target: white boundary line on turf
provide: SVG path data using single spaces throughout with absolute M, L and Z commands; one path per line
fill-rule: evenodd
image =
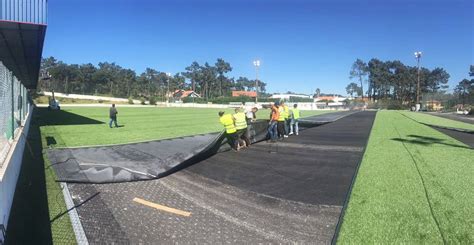
M 67 210 L 71 210 L 68 213 L 70 218 L 73 230 L 74 231 L 77 243 L 81 245 L 87 245 L 89 244 L 82 225 L 78 214 L 71 196 L 66 183 L 62 182 L 60 184 L 62 188 L 63 195 L 65 200 Z

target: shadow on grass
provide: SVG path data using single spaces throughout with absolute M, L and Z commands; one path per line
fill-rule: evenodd
M 93 119 L 62 110 L 58 111 L 49 110 L 46 108 L 35 108 L 27 137 L 27 143 L 23 155 L 23 159 L 19 177 L 16 187 L 9 219 L 5 242 L 8 244 L 52 244 L 55 236 L 55 240 L 60 236 L 59 240 L 69 240 L 72 234 L 60 234 L 63 230 L 67 231 L 67 227 L 61 227 L 61 232 L 57 231 L 54 235 L 52 229 L 52 225 L 63 226 L 63 222 L 61 218 L 70 211 L 64 208 L 60 208 L 53 210 L 49 210 L 48 199 L 48 195 L 55 196 L 56 202 L 62 202 L 62 193 L 59 189 L 48 189 L 48 178 L 47 171 L 52 171 L 52 169 L 45 168 L 45 159 L 43 159 L 43 148 L 40 127 L 48 125 L 76 125 L 99 124 L 105 124 L 104 122 Z M 45 137 L 47 146 L 53 146 L 57 144 L 55 137 Z M 96 196 L 96 194 L 82 203 L 78 204 L 74 208 L 82 205 Z M 50 217 L 50 213 L 58 213 L 57 215 Z
M 41 136 L 38 123 L 32 120 L 30 127 L 24 152 L 23 157 L 22 165 L 14 196 L 6 237 L 6 244 L 53 244 L 49 213 L 44 160 L 42 154 Z
M 55 138 L 51 136 L 47 136 L 46 139 L 47 146 L 54 145 L 58 144 L 57 143 L 56 139 Z
M 447 140 L 438 138 L 425 136 L 415 135 L 412 134 L 407 136 L 411 139 L 397 138 L 392 138 L 391 140 L 397 141 L 399 142 L 415 144 L 421 145 L 428 146 L 436 144 L 454 147 L 458 148 L 471 149 L 470 147 L 444 142 Z
M 41 108 L 37 107 L 35 110 L 37 112 L 37 116 L 39 116 L 39 126 L 58 125 L 76 125 L 99 124 L 105 124 L 104 122 L 93 119 L 86 117 L 73 113 L 62 110 L 49 110 L 46 108 Z

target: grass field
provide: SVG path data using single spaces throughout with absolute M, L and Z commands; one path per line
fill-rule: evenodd
M 380 111 L 377 115 L 363 160 L 361 164 L 339 235 L 338 243 L 345 244 L 447 244 L 474 244 L 474 193 L 471 189 L 474 185 L 474 151 L 461 143 L 427 126 L 418 123 L 394 111 Z M 425 120 L 425 114 L 417 114 L 416 119 Z
M 340 232 L 338 242 L 342 244 L 392 243 L 425 244 L 457 243 L 470 244 L 474 243 L 474 207 L 474 195 L 470 189 L 474 184 L 472 159 L 474 159 L 474 151 L 463 144 L 433 129 L 404 116 L 408 112 L 380 111 L 377 115 L 365 154 L 358 174 Z M 119 124 L 125 127 L 108 129 L 108 108 L 65 107 L 62 111 L 49 111 L 39 108 L 37 118 L 40 125 L 43 147 L 66 147 L 125 143 L 175 137 L 222 130 L 217 114 L 219 109 L 170 108 L 119 108 Z M 60 188 L 45 156 L 45 175 L 48 197 L 49 215 L 51 219 L 64 212 L 65 207 Z M 51 223 L 52 240 L 56 242 L 70 241 L 73 234 L 69 220 L 63 217 Z M 322 111 L 303 111 L 303 117 L 328 112 Z M 258 118 L 267 118 L 269 111 L 264 109 L 258 113 Z
M 39 126 L 43 123 L 40 110 L 35 110 L 33 114 L 32 120 L 27 138 L 28 142 L 23 155 L 23 160 L 20 174 L 16 187 L 14 201 L 10 218 L 6 244 L 75 244 L 75 238 L 64 200 L 61 187 L 55 180 L 55 174 L 45 153 L 46 140 L 41 137 Z
M 220 109 L 171 108 L 118 108 L 119 112 L 118 119 L 119 123 L 122 127 L 110 129 L 108 125 L 108 108 L 86 107 L 65 107 L 60 111 L 49 111 L 44 108 L 37 108 L 35 119 L 40 127 L 42 145 L 44 149 L 48 147 L 65 147 L 95 145 L 116 144 L 177 137 L 202 133 L 220 131 L 222 127 L 219 122 L 217 113 Z M 66 212 L 67 211 L 60 185 L 55 181 L 56 177 L 52 168 L 48 167 L 50 163 L 44 150 L 43 154 L 45 170 L 44 175 L 45 186 L 47 194 L 47 203 L 51 228 L 51 239 L 54 244 L 74 244 L 75 239 L 70 220 Z M 326 113 L 331 111 L 302 111 L 302 117 Z M 258 118 L 267 118 L 270 110 L 262 110 L 257 113 Z M 233 110 L 225 110 L 231 112 Z
M 47 140 L 47 144 L 53 147 L 69 147 L 99 145 L 117 144 L 186 136 L 203 133 L 216 132 L 223 129 L 218 120 L 218 109 L 176 108 L 157 108 L 149 107 L 145 108 L 135 107 L 118 108 L 118 122 L 121 127 L 110 129 L 108 126 L 108 108 L 100 107 L 65 107 L 60 111 L 50 111 L 40 108 L 43 122 L 41 129 L 42 136 Z M 330 112 L 328 111 L 301 111 L 302 116 L 309 116 Z M 268 118 L 270 110 L 260 110 L 257 114 L 258 118 Z M 226 112 L 233 112 L 230 108 Z
M 408 111 L 401 111 L 402 114 L 418 122 L 430 125 L 446 127 L 456 128 L 474 131 L 474 125 L 458 121 L 452 120 L 423 113 L 412 112 Z

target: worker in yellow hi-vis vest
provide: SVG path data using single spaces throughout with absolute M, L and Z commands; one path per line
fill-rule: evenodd
M 234 119 L 231 114 L 225 114 L 225 112 L 221 111 L 218 114 L 220 118 L 219 120 L 222 125 L 224 126 L 225 130 L 225 135 L 229 144 L 232 148 L 233 150 L 237 151 L 239 150 L 238 145 L 238 139 L 237 130 L 234 123 Z
M 250 146 L 250 141 L 247 128 L 248 128 L 246 117 L 245 113 L 240 108 L 236 108 L 235 110 L 235 114 L 233 114 L 236 130 L 237 128 L 237 133 L 239 141 L 239 145 L 243 147 L 244 146 Z
M 282 102 L 281 104 L 283 108 L 284 116 L 284 133 L 285 131 L 284 136 L 285 138 L 288 137 L 290 124 L 290 114 L 289 109 L 285 102 Z
M 299 119 L 301 116 L 299 109 L 297 108 L 297 104 L 294 104 L 294 105 L 291 111 L 291 117 L 290 115 L 291 120 L 290 127 L 290 131 L 289 135 L 291 135 L 294 133 L 296 134 L 294 135 L 299 135 L 299 128 L 298 123 Z M 294 132 L 293 130 L 294 127 Z
M 278 107 L 279 114 L 277 128 L 278 133 L 278 137 L 280 140 L 287 137 L 285 130 L 285 113 L 283 105 L 285 103 L 281 102 Z

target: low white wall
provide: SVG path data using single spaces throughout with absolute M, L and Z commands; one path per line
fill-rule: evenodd
M 93 100 L 97 101 L 101 100 L 110 102 L 110 103 L 88 104 L 60 104 L 60 106 L 66 106 L 89 107 L 110 107 L 111 102 L 127 102 L 128 104 L 128 99 L 123 98 L 119 98 L 99 96 L 88 95 L 74 94 L 66 94 L 55 92 L 55 96 L 60 98 L 83 99 Z M 157 102 L 156 106 L 146 105 L 141 105 L 139 100 L 133 100 L 135 105 L 123 104 L 117 106 L 120 107 L 142 107 L 146 106 L 157 107 L 168 107 L 191 108 L 235 108 L 237 105 L 221 104 L 210 104 L 188 103 L 175 103 Z M 323 107 L 317 105 L 319 104 L 312 102 L 287 102 L 288 107 L 293 107 L 293 104 L 297 103 L 300 110 L 343 110 L 345 109 L 325 106 Z M 48 96 L 52 96 L 52 92 L 40 92 L 39 94 Z M 262 104 L 270 104 L 267 102 L 260 103 L 256 106 L 260 109 Z M 254 106 L 254 103 L 247 103 L 247 106 Z M 42 107 L 48 105 L 42 104 L 37 105 Z
M 25 121 L 23 127 L 19 127 L 15 132 L 15 138 L 12 143 L 10 150 L 0 170 L 0 225 L 3 225 L 5 229 L 7 228 L 9 216 L 20 171 L 22 163 L 23 154 L 25 147 L 26 140 L 29 129 L 33 108 L 31 105 L 29 108 L 29 112 Z M 0 230 L 0 245 L 4 238 L 2 232 Z
M 168 107 L 197 108 L 233 108 L 236 106 L 217 104 L 198 104 L 188 103 L 184 104 L 178 103 L 168 103 L 170 104 L 162 103 L 157 103 L 157 105 L 150 105 L 132 104 L 134 105 L 128 104 L 120 104 L 115 106 L 118 108 L 130 107 L 145 108 L 155 107 L 158 108 Z M 99 103 L 95 104 L 60 104 L 61 108 L 70 107 L 110 107 L 112 103 Z M 47 107 L 50 105 L 46 104 L 37 104 L 38 107 Z
M 164 103 L 163 105 L 169 107 L 191 108 L 234 108 L 235 106 L 236 105 L 220 104 L 207 104 L 189 103 L 167 103 L 169 104 Z
M 185 108 L 234 108 L 239 105 L 217 104 L 209 104 L 187 103 L 172 103 L 158 102 L 157 105 L 123 104 L 117 105 L 118 108 L 122 107 L 140 107 L 144 108 L 147 107 L 155 107 L 160 108 L 164 107 Z M 318 106 L 314 103 L 297 103 L 300 110 L 349 110 L 346 108 L 341 108 L 329 107 L 323 108 L 325 107 Z M 60 107 L 109 107 L 112 105 L 109 103 L 99 103 L 95 104 L 61 104 Z M 48 104 L 37 104 L 38 107 L 48 107 Z M 255 106 L 254 104 L 250 105 L 245 105 L 244 108 L 251 108 Z M 288 107 L 292 108 L 294 103 L 288 103 Z M 262 103 L 257 106 L 258 108 L 262 109 Z
M 99 100 L 106 101 L 110 101 L 123 102 L 128 103 L 128 99 L 122 98 L 109 97 L 101 96 L 86 95 L 78 94 L 67 94 L 55 92 L 55 97 L 63 98 L 80 99 L 92 100 L 99 101 Z M 39 94 L 47 96 L 52 96 L 52 92 L 39 92 Z M 139 104 L 141 102 L 138 100 L 133 100 L 135 104 Z

